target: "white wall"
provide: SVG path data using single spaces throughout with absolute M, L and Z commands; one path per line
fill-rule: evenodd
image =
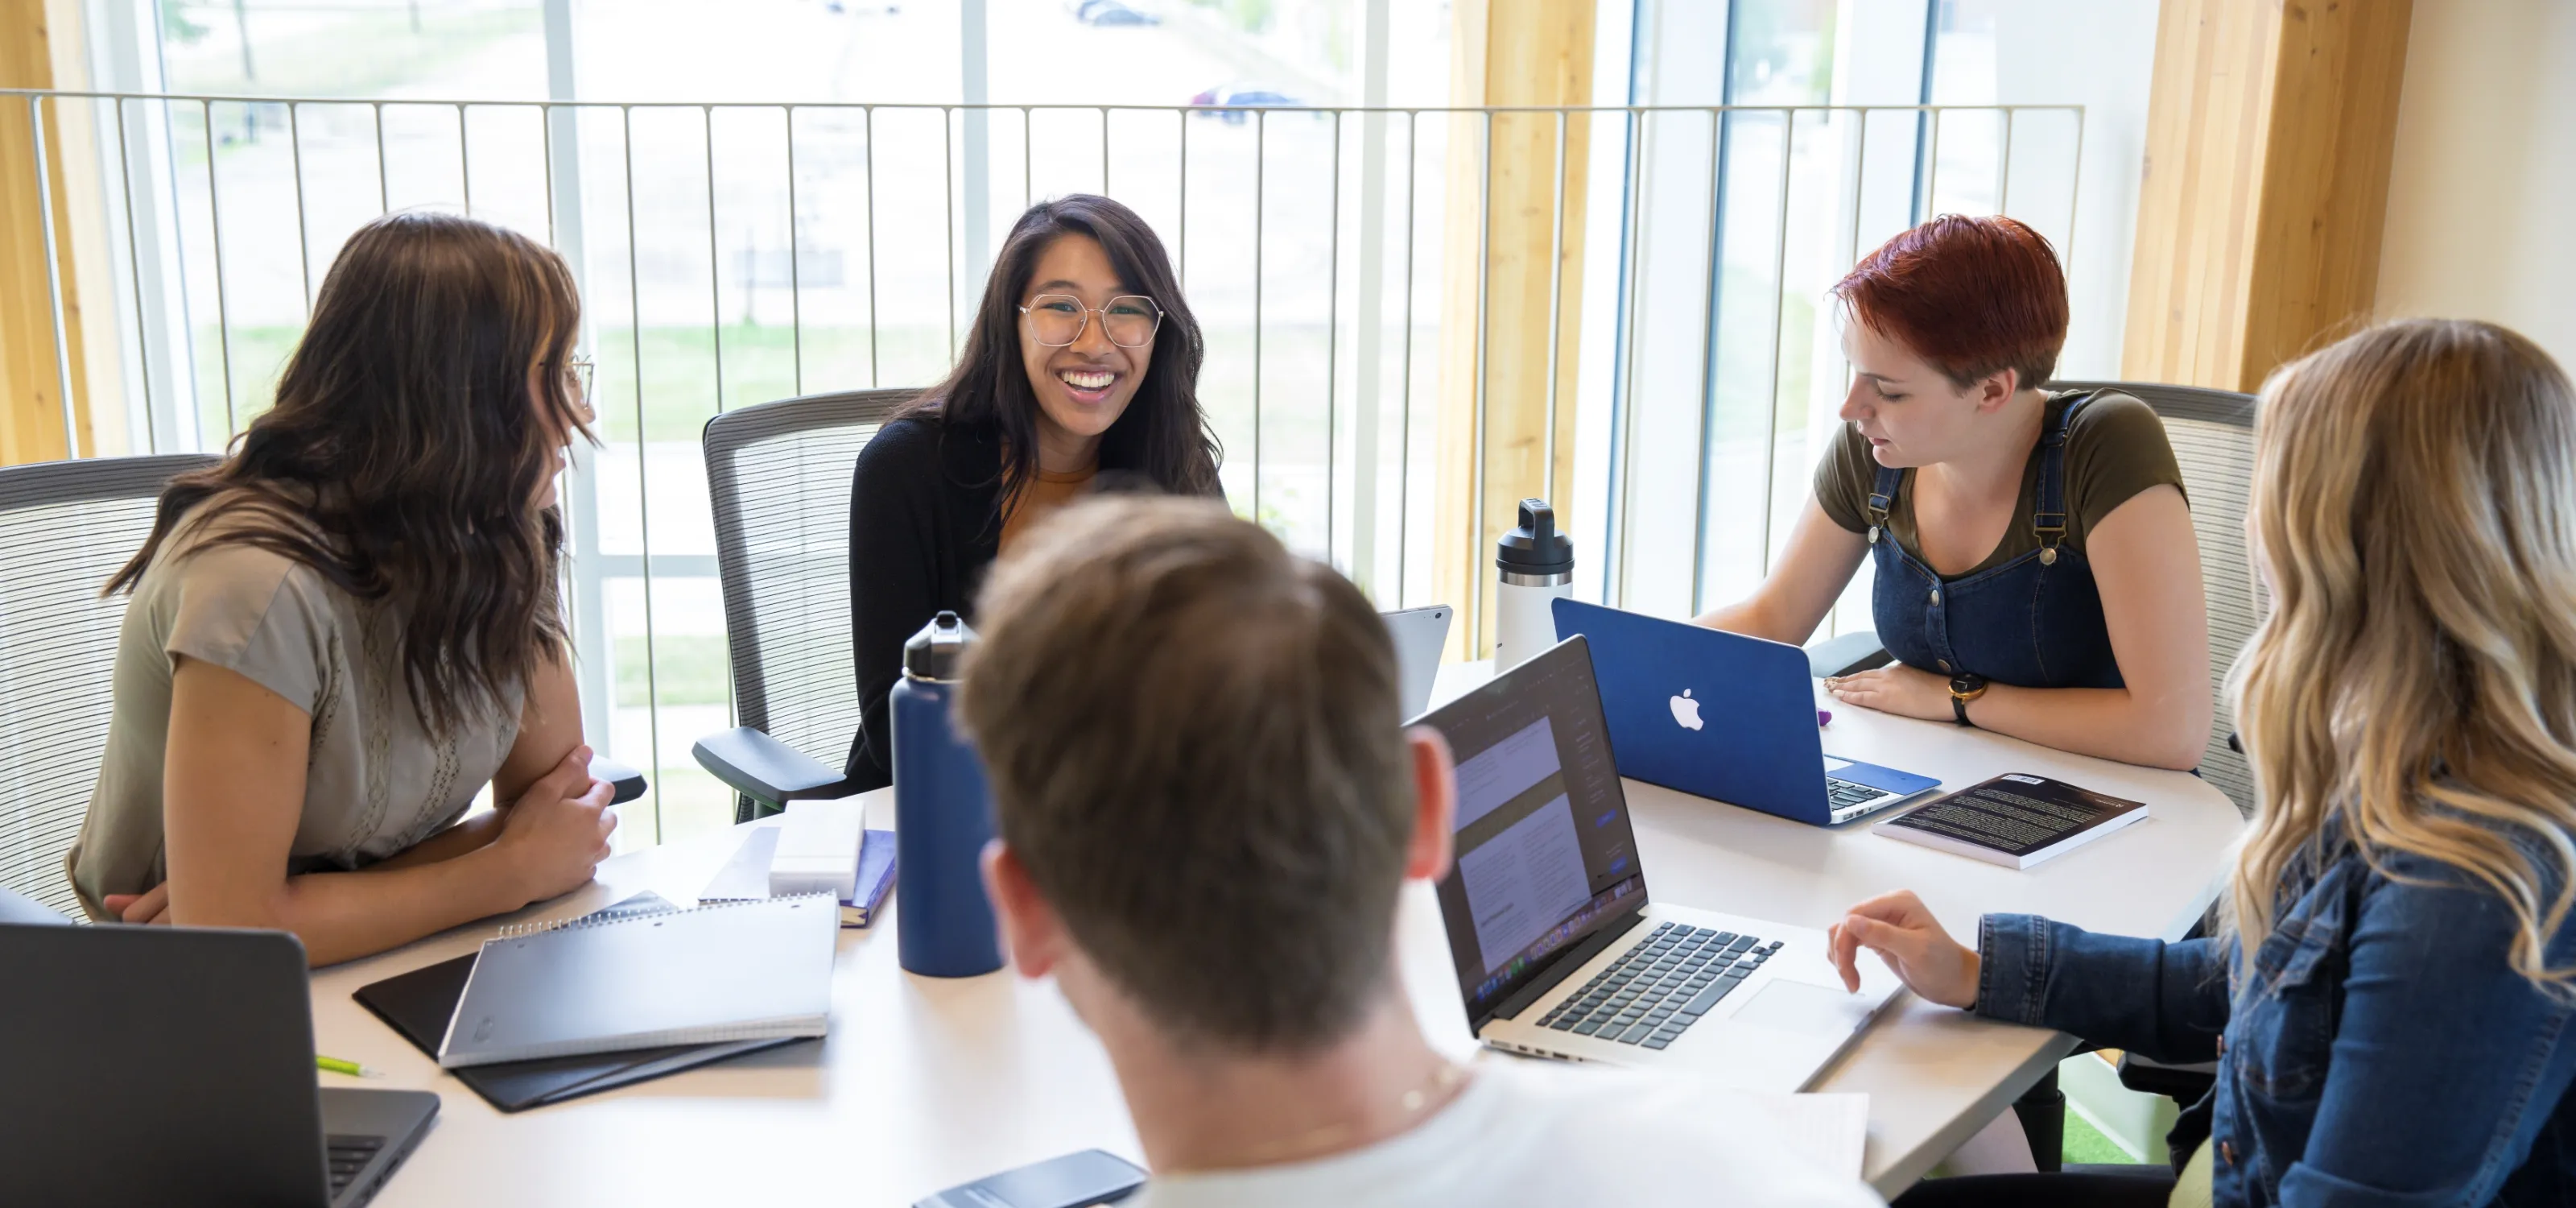
M 2376 303 L 2380 317 L 2471 317 L 2510 326 L 2542 344 L 2564 367 L 2576 365 L 2576 162 L 2576 5 L 2563 0 L 2416 0 L 2401 95 Z

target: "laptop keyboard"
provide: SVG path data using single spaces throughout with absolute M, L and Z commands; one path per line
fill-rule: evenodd
M 1888 795 L 1886 791 L 1870 786 L 1828 777 L 1827 782 L 1830 810 L 1841 811 Z
M 326 1136 L 330 1192 L 336 1199 L 386 1144 L 386 1138 L 377 1136 L 332 1134 Z
M 1752 936 L 1665 922 L 1539 1021 L 1541 1027 L 1657 1050 L 1666 1048 L 1779 950 L 1782 941 L 1763 942 Z

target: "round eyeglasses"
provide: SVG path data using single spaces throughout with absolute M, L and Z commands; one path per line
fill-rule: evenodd
M 1152 299 L 1140 296 L 1114 296 L 1102 307 L 1092 309 L 1073 296 L 1058 294 L 1040 294 L 1019 309 L 1028 322 L 1033 339 L 1048 347 L 1066 347 L 1080 339 L 1094 314 L 1099 315 L 1104 333 L 1115 346 L 1140 349 L 1153 343 L 1163 312 Z

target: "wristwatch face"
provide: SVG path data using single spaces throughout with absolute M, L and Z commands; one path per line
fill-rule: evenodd
M 1980 694 L 1986 685 L 1985 677 L 1964 673 L 1953 678 L 1950 682 L 1950 692 L 1956 699 L 1971 699 Z

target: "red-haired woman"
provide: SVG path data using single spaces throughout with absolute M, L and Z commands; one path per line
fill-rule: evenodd
M 1848 424 L 1816 469 L 1814 497 L 1798 521 L 1785 554 L 1751 598 L 1700 617 L 1701 624 L 1797 644 L 1809 638 L 1866 556 L 1874 560 L 1873 613 L 1878 637 L 1897 662 L 1826 683 L 1842 702 L 1925 719 L 1958 721 L 2076 753 L 2184 770 L 2197 765 L 2211 725 L 2206 616 L 2195 539 L 2175 460 L 2159 419 L 2143 401 L 2111 391 L 2053 392 L 2045 389 L 2067 332 L 2068 304 L 2062 269 L 2045 239 L 2014 219 L 1943 216 L 1899 235 L 1864 259 L 1832 292 L 1845 303 L 1844 349 L 1855 375 L 1839 414 Z

